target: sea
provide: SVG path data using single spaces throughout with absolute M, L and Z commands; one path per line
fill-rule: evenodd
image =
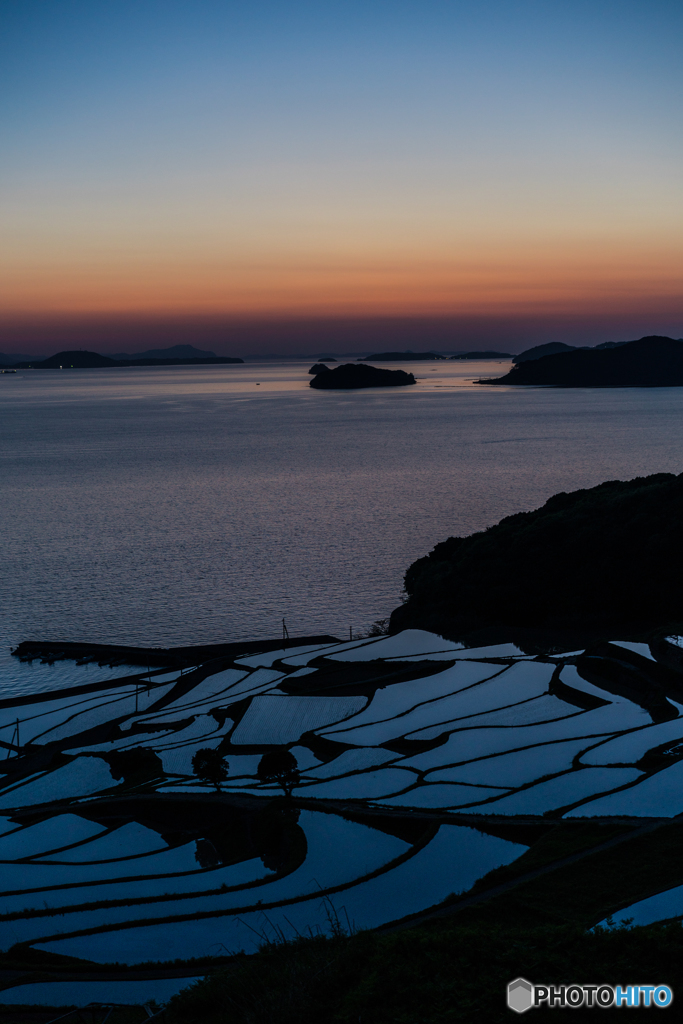
M 507 373 L 509 362 L 440 361 L 404 364 L 418 379 L 415 387 L 322 392 L 309 388 L 311 360 L 263 361 L 232 365 L 51 371 L 29 370 L 0 375 L 0 472 L 2 541 L 0 551 L 0 682 L 10 680 L 17 662 L 9 653 L 22 640 L 56 639 L 121 644 L 173 646 L 282 636 L 283 620 L 291 636 L 328 633 L 343 639 L 363 632 L 401 603 L 404 570 L 445 538 L 483 530 L 509 515 L 537 508 L 554 493 L 657 472 L 683 472 L 683 388 L 562 389 L 481 385 L 476 380 Z

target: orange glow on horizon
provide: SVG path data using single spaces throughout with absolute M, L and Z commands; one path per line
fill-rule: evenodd
M 51 265 L 15 265 L 6 269 L 4 294 L 0 295 L 0 312 L 11 319 L 51 315 L 219 315 L 252 317 L 293 316 L 491 315 L 621 311 L 682 307 L 683 252 L 672 247 L 616 246 L 565 246 L 554 251 L 531 246 L 511 246 L 509 252 L 471 251 L 465 256 L 412 259 L 406 256 L 360 260 L 321 254 L 319 258 L 244 260 L 194 260 L 134 258 L 123 260 L 94 259 L 90 264 L 77 260 Z

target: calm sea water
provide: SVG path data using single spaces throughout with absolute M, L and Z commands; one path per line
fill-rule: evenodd
M 505 372 L 507 364 L 473 363 L 410 364 L 419 385 L 403 389 L 319 393 L 309 388 L 308 362 L 207 367 L 89 371 L 27 371 L 0 377 L 2 526 L 0 645 L 4 653 L 22 639 L 56 638 L 119 643 L 173 645 L 278 635 L 284 616 L 292 635 L 324 631 L 344 636 L 386 616 L 399 603 L 404 569 L 441 539 L 486 528 L 505 515 L 537 507 L 553 493 L 659 471 L 683 472 L 683 389 L 505 389 L 472 385 L 471 378 Z

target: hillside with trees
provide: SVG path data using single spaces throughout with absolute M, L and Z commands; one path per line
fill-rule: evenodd
M 518 627 L 537 629 L 639 632 L 683 623 L 683 600 L 680 583 L 683 560 L 683 475 L 659 474 L 627 481 L 609 481 L 589 489 L 556 494 L 537 510 L 509 516 L 491 528 L 467 537 L 450 537 L 411 565 L 405 575 L 406 603 L 392 612 L 391 633 L 407 628 L 424 628 L 457 640 L 469 631 L 492 627 Z

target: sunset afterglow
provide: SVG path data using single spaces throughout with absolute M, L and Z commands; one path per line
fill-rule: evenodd
M 0 302 L 5 348 L 27 343 L 39 321 L 46 346 L 62 320 L 182 317 L 285 321 L 289 318 L 423 317 L 475 318 L 485 335 L 487 320 L 538 321 L 549 340 L 570 317 L 581 321 L 580 337 L 588 343 L 620 330 L 629 313 L 648 330 L 681 335 L 683 328 L 681 198 L 678 176 L 681 8 L 669 3 L 547 5 L 540 3 L 313 3 L 123 2 L 103 7 L 74 0 L 56 5 L 24 0 L 4 6 L 3 288 Z

